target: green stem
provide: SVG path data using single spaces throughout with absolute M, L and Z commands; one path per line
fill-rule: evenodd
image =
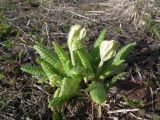
M 104 61 L 100 61 L 100 62 L 97 69 L 96 74 L 98 77 L 100 73 L 103 65 L 104 63 Z
M 70 51 L 72 64 L 74 67 L 76 64 L 74 53 L 71 49 Z

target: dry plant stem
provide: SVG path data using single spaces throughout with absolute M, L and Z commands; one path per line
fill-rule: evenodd
M 152 89 L 153 88 L 149 87 L 151 95 L 152 100 L 151 105 L 152 103 L 152 109 L 155 113 L 154 103 L 154 101 L 153 94 L 154 94 Z
M 118 110 L 108 111 L 108 114 L 117 113 L 122 113 L 133 112 L 141 110 L 139 109 L 120 109 Z
M 149 120 L 147 119 L 146 119 L 138 117 L 132 113 L 129 113 L 130 115 L 138 120 Z
M 101 117 L 102 119 L 102 106 L 100 105 L 97 106 L 97 112 L 99 120 Z
M 12 118 L 13 115 L 12 114 L 8 115 L 7 113 L 7 115 L 3 114 L 0 113 L 0 117 L 3 117 L 5 119 L 14 120 L 16 120 Z

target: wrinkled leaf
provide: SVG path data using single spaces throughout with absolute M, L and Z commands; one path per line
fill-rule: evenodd
M 106 78 L 115 74 L 118 74 L 124 71 L 128 65 L 128 64 L 125 63 L 125 65 L 123 60 L 122 60 L 120 61 L 116 64 L 113 64 L 104 70 L 104 72 L 102 72 L 101 76 L 100 74 L 100 79 L 102 79 Z
M 121 80 L 127 73 L 125 72 L 121 72 L 123 73 L 119 73 L 119 74 L 114 76 L 111 81 L 107 84 L 107 88 L 106 91 L 108 92 L 110 88 L 111 88 L 115 85 L 117 81 Z
M 65 95 L 63 96 L 52 98 L 49 102 L 49 108 L 54 107 L 60 106 L 64 104 L 64 102 L 65 102 L 71 97 L 67 95 Z
M 56 69 L 52 66 L 50 65 L 52 64 L 50 64 L 44 60 L 42 59 L 41 58 L 40 63 L 42 68 L 46 74 L 49 80 L 50 80 L 53 75 L 56 74 L 57 74 L 57 73 Z
M 69 58 L 66 54 L 65 52 L 60 45 L 54 42 L 53 43 L 55 51 L 57 54 L 62 64 L 65 71 L 66 72 L 70 70 L 72 66 L 71 63 L 70 59 Z
M 143 102 L 142 104 L 142 101 L 138 100 L 135 100 L 131 99 L 127 96 L 123 94 L 122 95 L 122 96 L 125 102 L 129 104 L 128 105 L 132 106 L 133 107 L 138 107 L 142 106 Z
M 89 87 L 90 91 L 90 95 L 92 99 L 95 103 L 100 104 L 104 103 L 106 99 L 106 91 L 103 84 L 98 82 L 92 82 L 92 83 Z
M 105 40 L 106 32 L 108 30 L 105 29 L 102 31 L 101 32 L 94 44 L 93 49 L 91 51 L 92 54 L 90 55 L 92 55 L 94 59 L 94 63 L 98 60 L 100 60 L 99 47 L 102 41 Z
M 43 67 L 37 66 L 33 66 L 29 64 L 27 64 L 22 66 L 21 65 L 21 70 L 35 76 L 41 77 L 45 77 L 43 76 L 47 77 L 45 74 L 45 73 L 42 68 Z
M 54 94 L 54 98 L 59 97 L 59 94 L 61 90 L 61 88 L 57 88 Z
M 33 47 L 39 54 L 41 58 L 45 59 L 45 61 L 46 61 L 52 65 L 53 67 L 55 65 L 58 60 L 57 56 L 52 52 L 54 51 L 52 51 L 45 46 L 39 43 L 38 44 L 33 46 Z
M 61 90 L 59 96 L 67 96 L 65 95 L 69 96 L 68 95 L 70 96 L 75 95 L 75 94 L 77 91 L 79 87 L 79 82 L 81 81 L 77 78 L 73 79 L 74 78 L 64 78 L 62 81 Z
M 50 78 L 50 84 L 52 87 L 56 86 L 60 86 L 62 83 L 62 79 L 59 75 L 55 74 L 53 74 Z
M 52 115 L 53 119 L 54 120 L 64 120 L 63 117 L 63 115 L 59 112 L 54 110 L 53 113 L 53 117 Z
M 115 63 L 121 60 L 125 60 L 128 55 L 136 46 L 137 45 L 135 41 L 134 43 L 129 43 L 131 44 L 126 45 L 119 50 L 116 55 L 113 61 L 113 63 Z
M 69 71 L 68 71 L 67 75 L 73 78 L 74 79 L 78 77 L 80 80 L 85 73 L 85 69 L 83 67 L 79 66 L 76 67 L 74 67 Z
M 105 29 L 102 31 L 101 32 L 94 44 L 94 48 L 98 48 L 99 50 L 99 47 L 102 41 L 105 39 L 106 33 L 107 30 Z
M 94 79 L 94 72 L 91 64 L 87 55 L 80 49 L 81 50 L 77 50 L 77 53 L 80 59 L 82 64 L 86 71 L 88 76 L 92 76 Z

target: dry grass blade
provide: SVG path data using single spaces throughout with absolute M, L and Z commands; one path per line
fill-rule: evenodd
M 106 112 L 109 114 L 118 113 L 122 113 L 133 112 L 141 110 L 139 109 L 121 109 L 117 110 L 114 110 Z

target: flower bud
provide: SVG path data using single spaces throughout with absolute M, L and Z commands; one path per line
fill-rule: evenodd
M 117 50 L 119 46 L 120 45 L 118 41 L 112 40 L 108 41 L 103 41 L 100 46 L 100 53 L 101 61 L 106 61 L 115 56 Z
M 77 24 L 73 26 L 72 26 L 69 33 L 68 40 L 68 45 L 70 50 L 75 51 L 73 50 L 78 49 L 82 47 L 82 43 L 86 35 L 86 29 L 81 27 L 81 26 Z
M 82 27 L 80 25 L 76 24 L 77 25 L 72 26 L 70 30 L 68 38 L 68 42 L 72 41 L 73 39 L 73 38 L 77 37 L 78 33 L 79 34 Z
M 82 28 L 80 32 L 78 40 L 79 40 L 83 41 L 86 35 L 86 29 L 84 28 Z

